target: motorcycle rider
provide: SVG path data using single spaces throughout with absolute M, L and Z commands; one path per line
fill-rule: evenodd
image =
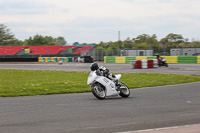
M 160 55 L 156 54 L 156 58 L 159 62 L 160 60 Z
M 163 63 L 162 62 L 163 57 L 161 57 L 161 56 L 157 54 L 156 56 L 156 60 L 157 59 L 159 64 Z
M 164 66 L 168 67 L 167 62 L 166 64 L 166 59 L 165 58 L 160 56 L 160 54 L 159 56 L 157 53 L 156 58 L 158 61 L 158 65 L 160 66 Z
M 118 79 L 116 79 L 116 76 L 111 73 L 109 73 L 109 69 L 105 68 L 107 67 L 101 66 L 99 68 L 98 63 L 94 62 L 95 63 L 92 63 L 90 67 L 91 69 L 91 71 L 95 71 L 96 70 L 97 75 L 104 76 L 110 79 L 114 82 L 115 82 L 116 86 L 119 87 L 121 86 L 118 84 Z

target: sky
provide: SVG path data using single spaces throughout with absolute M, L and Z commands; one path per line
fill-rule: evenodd
M 16 38 L 22 41 L 37 34 L 45 36 L 59 37 L 60 36 L 64 37 L 69 45 L 75 42 L 84 43 L 100 43 L 100 41 L 106 42 L 113 41 L 118 41 L 119 37 L 122 41 L 128 38 L 134 38 L 139 35 L 146 34 L 151 35 L 156 34 L 158 40 L 166 37 L 169 33 L 180 34 L 185 38 L 199 40 L 200 40 L 200 0 L 0 0 L 0 24 L 6 24 Z M 120 37 L 118 34 L 120 30 Z

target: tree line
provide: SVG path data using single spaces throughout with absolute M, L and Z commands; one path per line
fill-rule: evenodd
M 200 41 L 195 41 L 194 38 L 191 42 L 187 41 L 190 39 L 184 38 L 181 34 L 177 34 L 171 33 L 165 37 L 160 40 L 158 40 L 156 34 L 151 35 L 145 34 L 139 35 L 136 37 L 131 39 L 129 36 L 126 40 L 121 41 L 121 40 L 114 42 L 111 41 L 106 43 L 102 41 L 98 44 L 95 44 L 97 49 L 144 49 L 163 48 L 177 48 L 182 47 L 180 48 L 191 47 L 200 47 Z M 67 42 L 64 37 L 58 36 L 60 37 L 55 38 L 51 36 L 44 36 L 37 34 L 34 36 L 24 40 L 25 41 L 18 40 L 6 25 L 2 24 L 0 24 L 0 46 L 25 46 L 44 45 L 63 45 L 67 44 Z M 74 42 L 73 45 L 79 45 L 79 42 Z M 82 44 L 81 45 L 83 45 L 89 45 L 86 43 Z
M 14 35 L 6 25 L 2 24 L 0 24 L 0 46 L 29 46 L 46 45 L 65 45 L 67 43 L 64 37 L 58 36 L 60 37 L 55 38 L 51 36 L 44 36 L 37 34 L 35 36 L 31 37 L 28 38 L 23 41 L 16 39 Z

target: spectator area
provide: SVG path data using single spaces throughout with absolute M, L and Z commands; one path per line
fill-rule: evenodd
M 94 46 L 83 46 L 80 48 L 75 52 L 73 53 L 75 54 L 79 54 L 83 53 L 88 50 L 92 48 Z
M 2 46 L 4 47 L 0 47 L 0 55 L 16 55 L 18 52 L 22 50 L 24 46 Z
M 56 55 L 62 53 L 60 52 L 68 53 L 66 52 L 71 52 L 73 54 L 80 54 L 84 52 L 93 47 L 94 46 L 87 46 L 81 45 L 73 46 L 75 45 L 69 46 L 70 45 L 66 46 L 59 45 L 57 46 L 4 46 L 0 47 L 0 55 L 24 55 L 22 54 L 29 55 Z

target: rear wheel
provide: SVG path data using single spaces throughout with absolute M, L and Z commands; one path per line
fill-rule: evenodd
M 93 95 L 97 98 L 101 100 L 105 99 L 106 95 L 106 93 L 103 87 L 102 88 L 100 84 L 95 84 L 91 87 Z
M 130 89 L 123 83 L 118 83 L 122 86 L 120 88 L 120 92 L 119 95 L 124 98 L 125 98 L 129 97 L 130 93 Z

